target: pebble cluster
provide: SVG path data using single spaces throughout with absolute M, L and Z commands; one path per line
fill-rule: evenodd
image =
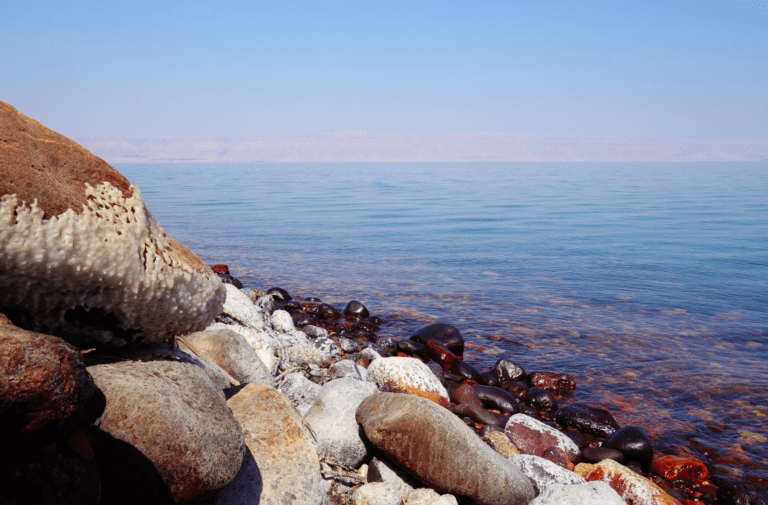
M 273 316 L 283 310 L 289 314 L 294 327 L 305 334 L 314 345 L 329 351 L 328 367 L 306 362 L 299 372 L 306 382 L 297 380 L 295 372 L 281 385 L 305 417 L 320 394 L 343 377 L 376 384 L 381 392 L 409 393 L 430 400 L 451 412 L 482 441 L 516 466 L 533 482 L 540 503 L 581 503 L 577 491 L 570 499 L 561 494 L 543 501 L 544 492 L 554 484 L 565 485 L 596 481 L 606 482 L 627 503 L 682 503 L 686 505 L 745 503 L 768 503 L 766 482 L 749 482 L 711 476 L 704 463 L 695 458 L 655 453 L 650 439 L 641 426 L 619 426 L 609 410 L 601 406 L 570 401 L 577 384 L 571 375 L 549 371 L 526 371 L 521 364 L 501 357 L 490 370 L 479 370 L 463 359 L 464 342 L 458 329 L 447 323 L 435 323 L 420 329 L 407 339 L 396 339 L 382 330 L 388 324 L 382 318 L 370 315 L 368 309 L 358 301 L 352 301 L 342 310 L 313 297 L 295 301 L 285 289 L 273 288 L 264 293 L 250 292 L 255 301 L 262 294 L 270 295 L 275 306 L 268 307 Z M 359 503 L 351 497 L 371 485 L 340 479 L 333 488 L 332 501 Z M 382 456 L 380 447 L 376 452 L 344 461 L 347 469 L 358 469 L 373 456 Z M 224 282 L 239 283 L 223 266 L 213 266 Z M 555 474 L 560 471 L 569 472 L 537 482 L 543 468 Z M 394 466 L 413 475 L 406 462 L 394 460 Z

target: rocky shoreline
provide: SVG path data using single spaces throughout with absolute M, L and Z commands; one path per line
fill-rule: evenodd
M 228 505 L 265 504 L 446 505 L 454 503 L 542 505 L 608 504 L 767 505 L 766 482 L 711 477 L 705 464 L 696 458 L 657 454 L 642 426 L 621 426 L 603 406 L 572 401 L 575 378 L 552 371 L 526 371 L 523 364 L 501 357 L 490 370 L 478 370 L 464 358 L 464 341 L 459 330 L 447 322 L 431 324 L 400 340 L 386 335 L 387 318 L 369 314 L 365 304 L 352 300 L 342 309 L 312 297 L 295 301 L 285 289 L 243 286 L 224 265 L 209 266 L 163 231 L 142 202 L 140 191 L 111 167 L 78 145 L 0 102 L 0 424 L 5 444 L 0 460 L 0 504 L 183 504 Z

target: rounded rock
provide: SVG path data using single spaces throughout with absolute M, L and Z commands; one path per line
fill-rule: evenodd
M 519 381 L 525 379 L 526 375 L 525 370 L 519 365 L 509 360 L 502 358 L 497 361 L 491 371 L 491 374 L 497 378 L 497 380 L 503 383 L 509 381 Z
M 425 345 L 430 341 L 438 342 L 446 347 L 457 356 L 463 356 L 464 348 L 464 341 L 458 329 L 452 325 L 444 323 L 435 323 L 418 330 L 410 339 Z
M 618 430 L 611 435 L 603 442 L 602 447 L 619 450 L 623 454 L 627 461 L 636 461 L 640 463 L 645 471 L 647 472 L 650 468 L 654 453 L 652 444 L 648 436 L 642 428 L 635 426 L 627 426 Z
M 343 312 L 345 317 L 348 319 L 364 319 L 369 317 L 369 312 L 367 308 L 361 303 L 357 301 L 353 300 L 348 303 Z
M 537 410 L 548 412 L 553 412 L 557 411 L 558 407 L 557 399 L 555 397 L 551 392 L 545 389 L 537 387 L 532 387 L 527 392 L 524 400 L 525 404 Z
M 266 294 L 271 295 L 276 302 L 283 302 L 290 301 L 293 299 L 288 292 L 284 289 L 278 287 L 274 287 L 267 290 Z

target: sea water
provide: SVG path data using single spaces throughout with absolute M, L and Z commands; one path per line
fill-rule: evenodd
M 668 453 L 692 453 L 723 473 L 735 474 L 768 467 L 768 162 L 648 163 L 386 163 L 120 164 L 115 167 L 141 188 L 146 204 L 168 232 L 210 263 L 225 263 L 247 287 L 263 290 L 279 285 L 295 297 L 316 296 L 341 308 L 350 300 L 357 299 L 385 321 L 382 331 L 404 339 L 420 327 L 439 320 L 457 326 L 467 342 L 466 360 L 482 370 L 505 356 L 530 371 L 557 371 L 575 376 L 577 392 L 560 402 L 591 401 L 607 406 L 621 425 L 642 425 L 658 448 Z

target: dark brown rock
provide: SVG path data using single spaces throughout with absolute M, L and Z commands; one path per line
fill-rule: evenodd
M 86 407 L 95 387 L 92 377 L 87 371 L 79 351 L 59 338 L 27 331 L 16 327 L 0 313 L 0 431 L 2 435 L 3 457 L 7 458 L 38 449 L 58 438 L 66 436 L 86 417 Z
M 558 394 L 572 391 L 576 389 L 576 384 L 574 379 L 571 375 L 551 372 L 533 372 L 528 375 L 528 385 L 543 388 Z
M 475 433 L 449 411 L 432 402 L 412 395 L 381 393 L 366 398 L 357 409 L 356 418 L 371 443 L 388 457 L 430 487 L 441 493 L 448 493 L 469 499 L 478 505 L 527 504 L 534 496 L 534 490 L 529 480 L 477 437 Z
M 618 424 L 608 410 L 604 408 L 583 403 L 573 403 L 559 410 L 556 417 L 558 422 L 564 426 L 573 427 L 585 433 L 598 437 L 607 438 L 620 428 Z
M 410 339 L 425 345 L 430 341 L 434 341 L 443 345 L 457 356 L 463 356 L 464 346 L 464 341 L 458 329 L 452 325 L 444 323 L 435 323 L 418 330 Z
M 240 468 L 245 451 L 244 436 L 239 424 L 227 406 L 223 393 L 216 388 L 202 369 L 192 364 L 169 361 L 134 362 L 127 361 L 112 364 L 96 365 L 87 368 L 106 398 L 106 408 L 101 417 L 100 428 L 111 436 L 135 448 L 148 459 L 157 470 L 177 503 L 190 503 L 213 495 L 232 481 Z

